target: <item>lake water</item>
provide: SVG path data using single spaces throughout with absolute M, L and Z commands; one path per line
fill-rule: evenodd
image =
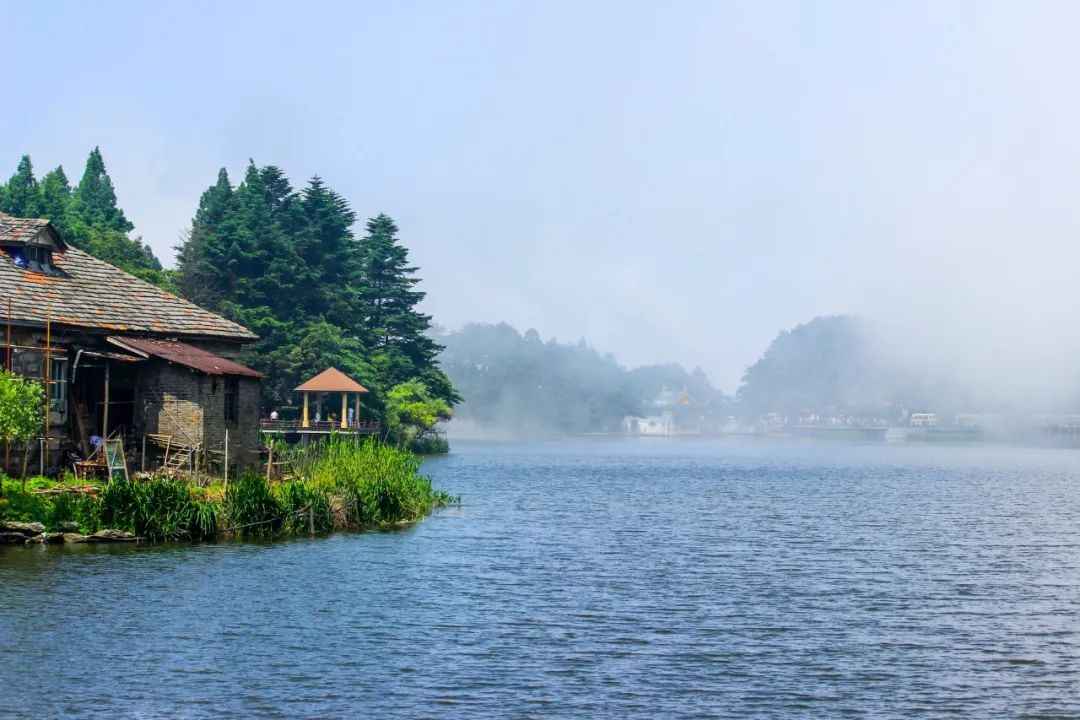
M 503 445 L 458 443 L 452 456 L 427 462 L 438 486 L 464 495 L 464 503 L 405 531 L 259 543 L 157 546 L 8 549 L 0 553 L 0 717 L 551 717 L 596 718 L 828 716 L 913 717 L 1080 716 L 1080 452 L 985 448 L 746 444 L 657 440 Z

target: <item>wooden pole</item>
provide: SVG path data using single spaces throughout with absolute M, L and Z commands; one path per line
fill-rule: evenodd
M 347 421 L 347 393 L 343 392 L 341 396 L 341 411 L 340 428 L 345 430 L 348 426 Z
M 11 299 L 9 298 L 7 305 L 7 337 L 6 368 L 9 372 L 13 372 L 12 345 L 11 312 Z M 10 441 L 5 444 L 4 471 L 6 474 L 10 469 Z
M 108 438 L 109 434 L 108 424 L 109 418 L 110 386 L 110 364 L 106 360 L 105 367 L 104 394 L 103 423 L 102 426 L 102 432 L 103 438 Z
M 51 303 L 47 304 L 46 327 L 45 369 L 44 367 L 45 387 L 45 400 L 43 429 L 43 448 L 42 469 L 46 465 L 44 454 L 48 452 L 49 448 L 50 412 L 52 383 L 51 382 Z
M 9 297 L 7 305 L 7 348 L 6 367 L 8 371 L 13 371 L 12 342 L 12 318 L 11 301 Z
M 266 479 L 269 483 L 271 476 L 271 471 L 273 456 L 273 446 L 272 441 L 269 446 L 267 466 L 266 473 Z
M 4 366 L 9 372 L 13 372 L 15 368 L 11 358 L 11 298 L 8 298 L 8 363 Z M 3 472 L 9 472 L 11 469 L 11 443 L 3 443 Z
M 309 504 L 308 511 L 308 515 L 309 535 L 315 535 L 314 514 L 314 509 L 313 504 Z
M 226 428 L 225 434 L 224 457 L 224 486 L 227 491 L 228 484 L 229 460 L 229 432 Z

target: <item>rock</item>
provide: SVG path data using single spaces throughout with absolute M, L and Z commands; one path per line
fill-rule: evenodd
M 77 522 L 67 521 L 63 522 L 57 523 L 55 529 L 61 533 L 78 533 L 79 528 Z
M 124 531 L 109 529 L 105 529 L 94 533 L 86 537 L 86 542 L 135 542 L 138 538 L 132 534 Z
M 20 533 L 25 536 L 31 536 L 38 535 L 45 532 L 45 528 L 43 524 L 39 522 L 31 522 L 31 523 L 11 521 L 4 521 L 0 523 L 0 532 Z
M 83 543 L 87 541 L 86 536 L 78 533 L 63 533 L 62 535 L 64 543 Z
M 21 544 L 25 542 L 27 538 L 27 536 L 19 532 L 10 532 L 0 531 L 0 544 Z
M 49 544 L 62 543 L 64 540 L 64 534 L 56 532 L 47 532 L 26 539 L 25 541 L 28 545 L 32 543 Z

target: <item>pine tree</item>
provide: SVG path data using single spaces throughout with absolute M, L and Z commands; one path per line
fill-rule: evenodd
M 3 187 L 3 191 L 0 195 L 0 210 L 18 217 L 35 217 L 38 212 L 38 183 L 34 176 L 32 164 L 29 155 L 23 155 L 19 163 L 16 172 Z
M 234 191 L 226 171 L 223 167 L 219 172 L 217 182 L 204 192 L 186 240 L 177 248 L 177 260 L 178 286 L 183 295 L 197 304 L 212 310 L 219 309 L 221 302 L 228 299 L 223 270 L 226 249 L 223 244 L 227 238 L 227 222 L 234 208 Z
M 364 400 L 368 412 L 382 413 L 390 389 L 404 381 L 419 380 L 436 396 L 451 404 L 460 399 L 435 361 L 440 348 L 426 335 L 431 319 L 414 308 L 425 296 L 414 289 L 416 268 L 409 266 L 406 250 L 396 240 L 397 227 L 384 215 L 368 223 L 368 236 L 358 241 L 352 229 L 357 217 L 347 201 L 316 176 L 299 192 L 294 191 L 281 169 L 273 166 L 258 167 L 251 161 L 242 182 L 233 189 L 224 170 L 202 196 L 186 240 L 179 246 L 178 282 L 186 296 L 251 328 L 261 339 L 244 352 L 243 361 L 268 375 L 263 387 L 265 405 L 287 405 L 294 386 L 331 365 L 341 369 L 372 391 Z
M 38 186 L 39 192 L 39 203 L 38 207 L 40 216 L 49 219 L 53 226 L 65 237 L 68 233 L 68 220 L 67 216 L 72 194 L 72 190 L 62 166 L 58 167 L 44 176 Z
M 113 184 L 108 174 L 99 148 L 95 147 L 89 155 L 83 176 L 74 193 L 73 202 L 73 209 L 77 216 L 88 226 L 106 228 L 125 234 L 134 229 L 134 225 L 126 218 L 123 212 L 118 206 Z
M 351 228 L 357 217 L 345 199 L 324 184 L 320 177 L 314 176 L 301 194 L 299 209 L 302 215 L 303 225 L 296 234 L 297 242 L 296 252 L 302 258 L 308 271 L 303 279 L 301 298 L 305 314 L 312 318 L 321 317 L 340 327 L 349 328 L 355 322 L 358 305 L 358 296 L 355 282 L 359 269 L 359 246 Z
M 367 345 L 374 351 L 373 363 L 384 375 L 386 384 L 391 386 L 419 377 L 440 397 L 451 403 L 460 400 L 451 385 L 437 366 L 437 357 L 443 348 L 430 338 L 431 317 L 415 308 L 425 298 L 425 293 L 414 288 L 420 281 L 415 275 L 418 268 L 409 264 L 407 250 L 397 239 L 398 227 L 388 215 L 381 214 L 366 223 L 367 235 L 361 240 L 360 297 L 366 312 Z

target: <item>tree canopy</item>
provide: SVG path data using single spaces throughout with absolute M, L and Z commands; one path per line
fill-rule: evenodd
M 95 147 L 89 155 L 82 178 L 73 190 L 61 165 L 48 173 L 39 181 L 35 179 L 31 158 L 23 155 L 14 174 L 0 188 L 0 211 L 20 217 L 46 217 L 70 244 L 143 279 L 169 290 L 174 290 L 171 279 L 148 245 L 130 235 L 134 227 L 119 207 L 114 187 L 99 149 Z
M 316 176 L 297 192 L 279 167 L 259 167 L 250 162 L 242 181 L 234 187 L 224 168 L 202 196 L 186 238 L 178 248 L 177 282 L 182 293 L 198 304 L 244 324 L 261 337 L 244 355 L 245 363 L 268 374 L 263 387 L 265 406 L 288 406 L 294 386 L 331 365 L 368 387 L 367 410 L 384 418 L 389 391 L 402 383 L 417 381 L 431 397 L 449 407 L 461 399 L 437 363 L 441 348 L 428 336 L 431 318 L 417 309 L 425 294 L 416 289 L 419 280 L 393 220 L 382 213 L 368 221 L 362 238 L 352 231 L 357 218 L 348 201 Z
M 25 488 L 26 465 L 29 452 L 29 441 L 37 435 L 43 424 L 43 406 L 45 395 L 44 387 L 40 382 L 20 377 L 9 371 L 0 369 L 0 443 L 24 442 L 22 474 Z

